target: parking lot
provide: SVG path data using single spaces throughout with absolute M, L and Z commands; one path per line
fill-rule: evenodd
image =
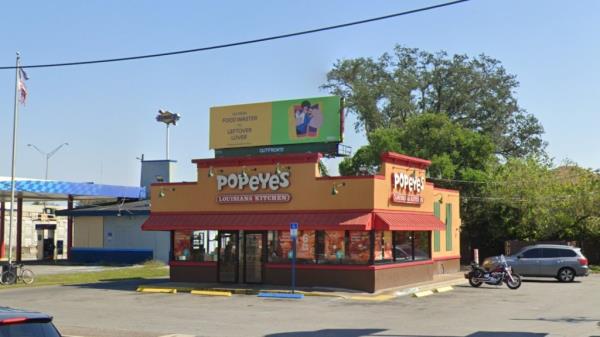
M 484 286 L 476 289 L 465 285 L 456 286 L 453 291 L 420 298 L 405 296 L 382 302 L 358 301 L 326 297 L 307 297 L 301 300 L 260 299 L 255 296 L 237 295 L 230 297 L 205 297 L 188 294 L 145 294 L 134 292 L 138 281 L 126 281 L 98 284 L 0 290 L 0 301 L 3 305 L 47 312 L 55 316 L 55 322 L 64 335 L 91 337 L 155 337 L 176 334 L 192 336 L 267 336 L 271 337 L 324 336 L 392 336 L 421 337 L 448 336 L 489 337 L 600 336 L 600 275 L 596 274 L 572 283 L 559 283 L 550 279 L 529 280 L 519 290 L 510 290 L 506 287 Z

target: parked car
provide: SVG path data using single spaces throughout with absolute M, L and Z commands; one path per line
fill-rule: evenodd
M 61 337 L 61 335 L 53 324 L 51 316 L 42 313 L 26 311 L 4 307 L 0 307 L 0 336 L 5 337 L 19 337 L 23 336 L 48 337 Z
M 561 245 L 557 245 L 539 244 L 525 247 L 517 253 L 506 258 L 507 262 L 513 269 L 518 274 L 522 276 L 541 277 L 553 277 L 562 282 L 572 282 L 576 276 L 588 276 L 589 272 L 587 259 L 581 252 L 580 248 Z

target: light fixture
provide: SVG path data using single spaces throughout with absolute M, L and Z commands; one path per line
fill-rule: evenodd
M 337 195 L 339 193 L 338 188 L 346 186 L 346 183 L 344 182 L 340 183 L 334 183 L 332 187 L 331 194 L 332 195 Z
M 210 166 L 208 172 L 208 176 L 209 178 L 214 176 L 214 171 L 212 166 Z
M 245 178 L 246 177 L 248 176 L 246 168 L 246 166 L 243 166 L 242 169 L 241 176 Z
M 164 177 L 160 175 L 156 175 L 155 178 L 157 182 L 164 182 Z
M 160 198 L 164 198 L 166 195 L 165 189 L 162 186 L 159 191 L 158 196 Z M 173 186 L 172 188 L 169 188 L 168 191 L 174 192 L 176 190 Z
M 278 162 L 276 165 L 275 173 L 277 174 L 281 174 L 283 172 L 290 172 L 291 170 L 291 166 L 286 166 L 282 168 L 281 164 Z
M 439 196 L 440 196 L 439 200 L 436 200 L 441 204 L 443 204 L 444 200 L 443 202 L 443 195 L 440 193 L 434 194 L 434 197 Z

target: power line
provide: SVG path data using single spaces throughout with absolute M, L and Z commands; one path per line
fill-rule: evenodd
M 168 56 L 214 50 L 269 41 L 304 35 L 353 26 L 372 22 L 379 21 L 440 8 L 449 6 L 469 1 L 470 0 L 459 0 L 416 9 L 357 21 L 319 28 L 297 32 L 273 36 L 255 39 L 198 48 L 153 54 L 116 58 L 85 61 L 80 61 L 20 66 L 20 68 L 40 68 L 57 67 L 104 63 L 117 62 Z M 0 70 L 6 70 L 15 69 L 15 66 L 2 66 Z

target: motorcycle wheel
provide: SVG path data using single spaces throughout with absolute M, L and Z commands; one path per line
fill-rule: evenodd
M 518 274 L 514 274 L 513 272 L 512 277 L 513 280 L 512 283 L 510 277 L 507 276 L 505 280 L 506 283 L 509 289 L 515 290 L 517 289 L 521 286 L 522 280 L 521 282 L 521 278 Z
M 469 284 L 473 287 L 480 287 L 483 283 L 483 282 L 477 279 L 476 275 L 471 275 L 468 280 L 469 280 Z

